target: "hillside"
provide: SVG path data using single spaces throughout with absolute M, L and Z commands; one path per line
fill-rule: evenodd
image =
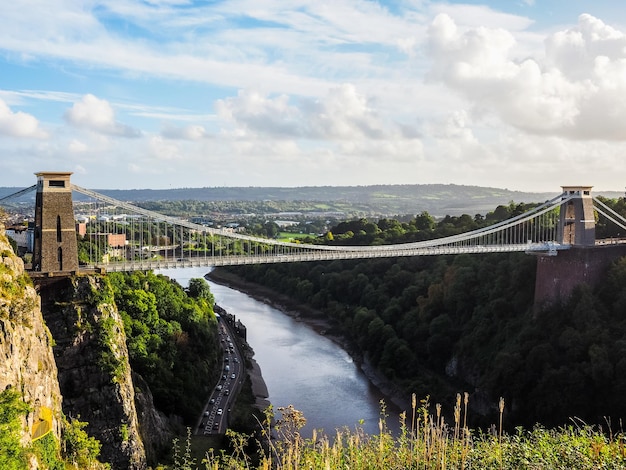
M 553 193 L 535 193 L 493 188 L 447 184 L 424 184 L 420 185 L 327 186 L 289 187 L 230 187 L 159 189 L 140 189 L 124 190 L 96 189 L 98 192 L 120 200 L 136 202 L 159 201 L 181 201 L 185 200 L 204 201 L 283 201 L 287 202 L 300 201 L 310 202 L 310 210 L 339 211 L 350 213 L 374 214 L 381 215 L 416 214 L 426 211 L 436 217 L 450 215 L 484 213 L 499 205 L 511 202 L 542 202 L 557 195 L 560 187 L 556 186 Z M 2 187 L 0 191 L 0 198 L 14 193 L 23 188 L 14 188 Z M 599 191 L 598 194 L 613 198 L 621 196 L 622 192 L 612 191 Z M 34 200 L 35 195 L 33 191 L 21 199 L 27 201 Z M 80 200 L 81 195 L 75 195 L 76 200 Z
M 550 426 L 566 425 L 572 416 L 587 423 L 621 423 L 626 416 L 622 397 L 626 388 L 626 363 L 624 359 L 626 324 L 623 320 L 623 300 L 626 296 L 626 258 L 618 258 L 621 252 L 608 247 L 616 261 L 602 273 L 602 282 L 577 286 L 569 297 L 538 305 L 535 301 L 537 258 L 520 253 L 508 253 L 297 263 L 284 263 L 217 268 L 234 274 L 249 283 L 263 286 L 322 313 L 331 325 L 325 332 L 345 338 L 354 352 L 399 388 L 406 398 L 414 393 L 452 404 L 460 389 L 470 394 L 471 424 L 487 427 L 498 397 L 505 397 L 510 422 L 531 428 L 537 422 Z M 465 217 L 451 218 L 426 224 L 419 218 L 398 224 L 383 219 L 366 233 L 366 220 L 339 224 L 329 230 L 335 237 L 326 243 L 369 245 L 436 238 L 453 228 L 462 234 L 484 222 Z M 547 279 L 547 283 L 562 282 L 567 278 L 563 274 L 560 279 Z M 504 220 L 512 214 L 501 214 Z

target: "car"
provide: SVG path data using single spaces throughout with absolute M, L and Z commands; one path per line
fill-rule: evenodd
M 223 376 L 222 374 L 222 380 L 226 380 L 227 378 L 228 377 L 224 374 Z
M 228 389 L 224 391 L 224 395 L 227 396 L 229 395 L 229 390 Z
M 222 415 L 223 411 L 221 408 L 218 408 L 217 413 L 217 415 Z
M 234 361 L 235 363 L 239 363 L 239 359 L 236 357 L 235 356 Z
M 210 400 L 210 404 L 214 404 L 215 402 L 215 398 L 211 398 Z
M 205 417 L 209 416 L 209 411 L 205 411 L 204 414 Z
M 214 423 L 213 428 L 213 429 L 217 429 L 215 430 L 219 429 L 219 423 Z
M 235 379 L 236 378 L 236 374 L 234 373 L 232 374 L 231 375 L 231 379 Z
M 222 386 L 221 384 L 217 386 L 217 390 L 220 391 L 221 391 L 223 387 Z
M 230 369 L 229 365 L 226 365 L 224 368 L 224 369 L 227 373 Z

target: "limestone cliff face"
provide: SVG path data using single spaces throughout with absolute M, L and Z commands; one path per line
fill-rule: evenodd
M 147 464 L 144 446 L 139 431 L 138 419 L 134 401 L 135 393 L 131 376 L 123 324 L 113 301 L 112 294 L 102 278 L 93 276 L 77 276 L 42 281 L 40 287 L 44 316 L 56 343 L 54 349 L 63 401 L 63 410 L 65 415 L 89 422 L 86 431 L 102 443 L 100 460 L 111 464 L 113 469 L 146 469 Z
M 171 450 L 174 434 L 169 419 L 161 412 L 155 409 L 151 390 L 141 375 L 134 373 L 132 375 L 135 392 L 135 404 L 137 411 L 140 428 L 140 432 L 144 445 L 148 462 L 153 467 L 157 465 L 160 458 Z
M 43 320 L 38 296 L 29 278 L 24 272 L 24 266 L 22 260 L 15 256 L 6 238 L 4 229 L 0 224 L 0 391 L 10 387 L 19 391 L 24 401 L 30 405 L 32 411 L 28 413 L 23 424 L 22 442 L 25 446 L 31 442 L 34 424 L 38 424 L 44 414 L 43 409 L 49 409 L 52 413 L 52 430 L 58 440 L 60 436 L 62 399 L 57 378 L 57 369 L 52 350 L 52 337 Z
M 149 388 L 139 376 L 131 374 L 123 324 L 108 286 L 100 276 L 38 277 L 34 287 L 21 259 L 15 256 L 0 223 L 0 391 L 10 387 L 18 391 L 32 410 L 24 417 L 22 439 L 23 446 L 28 447 L 36 430 L 46 429 L 41 424 L 41 419 L 48 419 L 57 440 L 61 440 L 62 414 L 88 422 L 87 433 L 102 443 L 99 461 L 110 463 L 112 469 L 146 469 L 148 463 L 155 465 L 160 453 L 171 446 L 172 434 L 167 418 L 155 409 Z M 133 384 L 133 379 L 138 383 L 138 389 Z

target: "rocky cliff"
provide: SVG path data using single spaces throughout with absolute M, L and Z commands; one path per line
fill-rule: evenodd
M 112 297 L 102 279 L 94 276 L 76 276 L 72 277 L 51 278 L 38 281 L 42 302 L 44 317 L 55 341 L 54 354 L 58 369 L 60 386 L 63 397 L 63 410 L 66 415 L 89 422 L 86 431 L 102 443 L 100 460 L 111 463 L 112 468 L 129 469 L 143 469 L 147 467 L 145 452 L 139 429 L 134 400 L 134 392 L 123 326 Z
M 23 421 L 22 444 L 27 448 L 32 441 L 34 433 L 50 427 L 58 440 L 60 436 L 62 399 L 57 378 L 57 368 L 52 351 L 52 337 L 43 320 L 39 298 L 28 275 L 24 273 L 23 261 L 15 256 L 5 236 L 4 228 L 0 225 L 0 391 L 10 387 L 18 391 L 23 401 L 30 406 L 31 411 L 27 413 Z
M 0 391 L 10 387 L 19 391 L 22 398 L 31 408 L 23 420 L 22 445 L 28 447 L 37 431 L 46 428 L 38 425 L 45 419 L 49 420 L 57 441 L 61 442 L 62 415 L 89 423 L 84 431 L 101 442 L 100 461 L 109 463 L 112 469 L 143 469 L 155 464 L 164 450 L 171 447 L 172 435 L 167 419 L 154 408 L 151 392 L 140 376 L 133 374 L 129 365 L 124 327 L 106 280 L 98 276 L 40 277 L 35 280 L 35 286 L 24 270 L 23 262 L 15 256 L 0 224 L 0 359 Z M 37 468 L 37 462 L 33 460 L 30 467 Z

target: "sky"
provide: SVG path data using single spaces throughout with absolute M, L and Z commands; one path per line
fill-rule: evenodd
M 360 186 L 378 184 L 456 184 L 559 193 L 561 185 L 587 185 L 599 190 L 623 190 L 626 185 L 626 8 L 616 0 L 530 0 L 454 1 L 402 0 L 16 0 L 0 2 L 0 186 L 27 187 L 37 182 L 34 173 L 42 171 L 71 171 L 74 184 L 93 189 L 261 186 Z

